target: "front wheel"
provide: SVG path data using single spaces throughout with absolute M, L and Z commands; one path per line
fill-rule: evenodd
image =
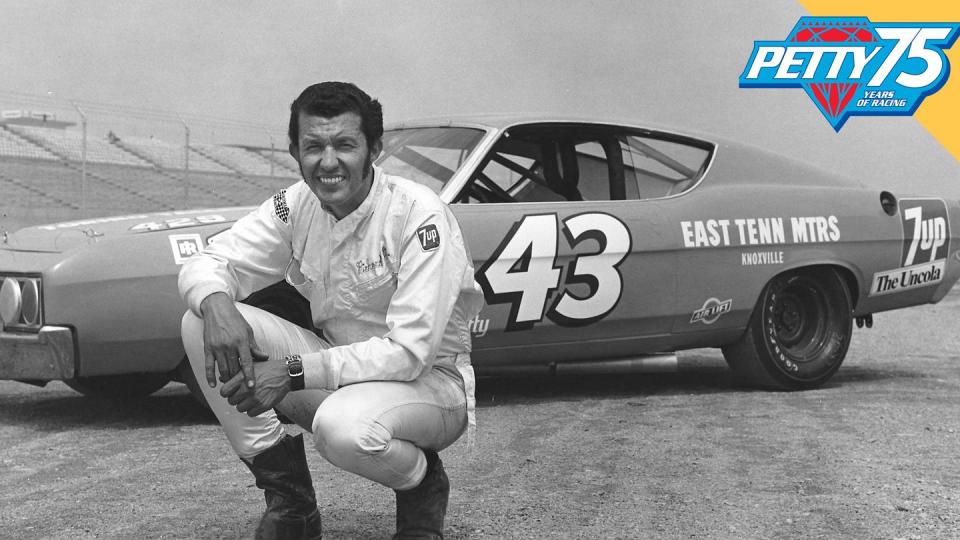
M 844 280 L 835 270 L 828 268 L 812 268 L 787 272 L 772 279 L 763 290 L 744 334 L 738 342 L 722 349 L 726 361 L 737 375 L 748 384 L 775 390 L 805 390 L 821 386 L 838 370 L 846 354 L 852 332 L 852 300 Z

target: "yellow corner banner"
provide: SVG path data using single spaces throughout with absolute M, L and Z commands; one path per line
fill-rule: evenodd
M 864 16 L 875 22 L 960 22 L 960 2 L 893 2 L 854 0 L 798 0 L 801 6 L 813 16 Z M 952 47 L 944 51 L 949 61 L 951 71 L 948 80 L 940 90 L 926 97 L 913 116 L 960 162 L 960 40 Z

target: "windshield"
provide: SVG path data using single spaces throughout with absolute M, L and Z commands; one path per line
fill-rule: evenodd
M 443 127 L 401 129 L 385 131 L 382 139 L 383 149 L 377 163 L 385 172 L 413 180 L 426 186 L 438 193 L 468 157 L 484 134 L 484 130 L 469 128 Z

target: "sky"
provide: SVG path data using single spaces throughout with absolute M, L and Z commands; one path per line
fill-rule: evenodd
M 913 117 L 852 117 L 837 134 L 801 89 L 740 89 L 737 82 L 756 39 L 783 39 L 806 10 L 794 0 L 746 1 L 648 1 L 546 0 L 306 1 L 262 2 L 179 0 L 159 2 L 0 0 L 0 109 L 31 108 L 16 100 L 21 95 L 90 102 L 235 120 L 260 125 L 283 136 L 290 103 L 305 86 L 323 80 L 351 80 L 383 103 L 386 120 L 477 112 L 532 112 L 618 119 L 739 140 L 889 189 L 960 198 L 960 163 Z

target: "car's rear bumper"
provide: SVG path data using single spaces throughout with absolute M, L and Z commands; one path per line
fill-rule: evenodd
M 38 333 L 26 333 L 0 332 L 0 379 L 61 380 L 73 378 L 75 373 L 75 343 L 72 330 L 66 327 L 43 326 Z

